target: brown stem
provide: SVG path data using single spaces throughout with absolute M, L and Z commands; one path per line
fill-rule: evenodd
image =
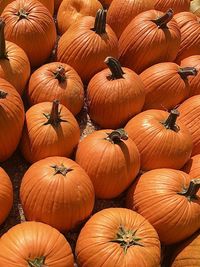
M 45 263 L 45 256 L 41 256 L 43 257 L 38 257 L 34 259 L 30 259 L 26 262 L 28 262 L 28 266 L 31 267 L 42 267 L 46 266 Z
M 63 165 L 65 164 L 61 164 L 61 166 L 53 165 L 50 167 L 54 168 L 55 172 L 54 175 L 59 174 L 63 174 L 61 175 L 66 176 L 67 173 L 73 170 L 74 169 L 68 168 L 67 168 Z
M 110 133 L 107 133 L 108 136 L 107 136 L 106 140 L 108 140 L 113 143 L 114 143 L 114 144 L 119 142 L 123 140 L 127 140 L 128 139 L 128 135 L 123 128 L 121 128 L 116 130 L 115 130 Z
M 100 34 L 105 34 L 106 32 L 106 20 L 107 10 L 101 9 L 99 9 L 96 14 L 94 28 L 91 29 L 97 33 L 97 34 L 102 35 Z
M 60 115 L 59 106 L 59 100 L 54 100 L 53 103 L 52 108 L 50 114 L 42 114 L 48 119 L 46 123 L 44 123 L 44 125 L 51 124 L 53 126 L 58 127 L 60 124 L 60 122 L 66 122 L 66 120 L 61 119 Z
M 65 82 L 66 81 L 65 68 L 63 66 L 59 66 L 55 71 L 54 73 L 53 71 L 53 73 L 55 77 L 55 80 L 56 78 L 59 82 L 60 83 Z
M 179 194 L 184 196 L 188 198 L 189 200 L 197 198 L 197 196 L 196 196 L 198 191 L 200 188 L 200 179 L 194 179 L 190 181 L 189 187 L 185 190 L 182 191 L 184 192 L 179 193 Z
M 166 127 L 164 128 L 168 129 L 175 131 L 178 131 L 179 129 L 178 125 L 176 125 L 176 122 L 177 118 L 180 114 L 178 110 L 176 109 L 174 109 L 170 111 L 170 114 L 166 120 L 167 121 L 162 122 L 162 124 Z
M 5 99 L 8 93 L 5 92 L 0 90 L 0 99 Z
M 110 70 L 112 74 L 110 77 L 112 80 L 123 78 L 125 78 L 122 76 L 126 73 L 124 73 L 120 64 L 118 60 L 112 57 L 107 57 L 104 62 L 108 67 Z
M 0 19 L 0 59 L 7 59 L 6 48 L 5 37 L 4 33 L 5 23 L 1 17 Z
M 173 15 L 174 13 L 172 9 L 169 9 L 164 15 L 152 21 L 159 27 L 157 28 L 165 28 L 167 27 L 167 23 L 173 18 Z
M 29 12 L 27 12 L 23 9 L 20 9 L 16 14 L 18 17 L 18 21 L 22 19 L 28 19 Z
M 184 80 L 188 78 L 188 76 L 196 76 L 198 72 L 194 67 L 186 67 L 184 68 L 180 68 L 178 72 L 182 79 L 184 79 Z

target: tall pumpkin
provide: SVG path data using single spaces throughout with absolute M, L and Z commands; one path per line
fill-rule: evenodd
M 104 61 L 107 56 L 118 57 L 118 41 L 116 36 L 112 29 L 106 23 L 106 10 L 99 10 L 96 15 L 96 18 L 90 16 L 86 16 L 80 19 L 70 27 L 70 29 L 59 39 L 57 53 L 57 60 L 64 63 L 68 64 L 74 68 L 78 73 L 84 82 L 87 83 L 91 79 L 93 75 L 105 68 Z
M 63 105 L 59 105 L 59 101 L 55 100 L 53 103 L 49 102 L 43 102 L 35 105 L 30 108 L 26 113 L 26 118 L 21 141 L 21 150 L 24 157 L 27 161 L 32 163 L 44 158 L 51 156 L 69 156 L 73 151 L 79 140 L 80 136 L 80 130 L 78 124 L 76 120 L 70 111 Z
M 0 134 L 0 162 L 7 160 L 14 152 L 16 149 L 20 140 L 22 132 L 24 121 L 24 108 L 23 103 L 20 96 L 14 87 L 8 82 L 0 77 Z
M 56 30 L 54 22 L 52 17 L 45 6 L 38 1 L 26 0 L 16 0 L 8 5 L 2 13 L 2 17 L 6 23 L 5 28 L 5 36 L 6 40 L 13 42 L 20 46 L 26 53 L 28 57 L 32 67 L 36 67 L 44 64 L 50 55 L 54 46 L 56 39 Z
M 180 122 L 176 123 L 177 117 L 179 116 L 179 112 L 176 110 L 171 110 L 170 114 L 167 112 L 160 110 L 156 110 L 152 109 L 143 112 L 137 115 L 128 122 L 125 128 L 129 136 L 135 143 L 138 149 L 141 156 L 141 169 L 146 171 L 151 169 L 166 168 L 180 169 L 189 159 L 191 155 L 192 149 L 192 138 L 187 128 Z
M 157 11 L 158 10 L 165 12 L 168 8 L 172 8 L 173 9 L 175 13 L 177 13 L 185 11 L 189 11 L 190 4 L 190 0 L 164 0 L 166 1 L 160 0 L 154 0 L 154 7 Z
M 153 10 L 143 12 L 135 17 L 128 25 L 123 32 L 119 40 L 119 52 L 120 60 L 121 64 L 127 67 L 132 69 L 138 73 L 140 73 L 145 69 L 157 63 L 168 61 L 173 61 L 176 57 L 180 46 L 181 36 L 179 28 L 177 23 L 173 18 L 173 12 L 170 8 L 165 14 L 161 11 Z
M 184 172 L 172 169 L 167 169 L 163 168 L 149 171 L 140 176 L 137 181 L 129 190 L 127 196 L 126 206 L 137 212 L 146 218 L 153 226 L 156 230 L 162 243 L 169 244 L 176 243 L 190 236 L 200 228 L 200 193 L 198 192 L 200 187 L 200 179 L 196 179 L 192 180 L 190 176 Z

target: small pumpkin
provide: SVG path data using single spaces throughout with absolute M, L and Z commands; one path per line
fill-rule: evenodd
M 78 74 L 73 68 L 66 64 L 58 62 L 52 62 L 42 66 L 35 71 L 31 76 L 29 82 L 27 92 L 27 97 L 30 105 L 32 105 L 43 102 L 52 101 L 55 99 L 57 99 L 65 106 L 75 115 L 80 112 L 81 108 L 83 107 L 84 101 L 84 91 L 83 84 Z
M 53 103 L 49 102 L 45 102 L 39 103 L 31 107 L 26 113 L 26 117 L 25 124 L 22 135 L 21 143 L 20 145 L 21 151 L 24 157 L 28 162 L 32 163 L 44 158 L 52 156 L 70 156 L 74 149 L 78 143 L 80 136 L 80 130 L 78 124 L 76 120 L 70 111 L 63 105 L 59 105 L 59 101 L 55 100 Z
M 189 11 L 190 4 L 190 0 L 164 0 L 166 1 L 160 0 L 154 0 L 154 7 L 157 11 L 158 10 L 165 12 L 167 9 L 172 8 L 175 14 L 176 13 L 177 13 L 185 11 Z
M 19 266 L 24 267 L 29 266 L 33 267 L 37 266 L 60 267 L 74 267 L 74 259 L 71 248 L 69 244 L 65 238 L 59 231 L 48 225 L 38 222 L 24 222 L 14 226 L 7 231 L 1 238 L 0 247 L 0 258 L 1 266 L 4 267 Z
M 200 17 L 200 0 L 192 0 L 190 3 L 190 12 L 194 13 L 196 16 Z

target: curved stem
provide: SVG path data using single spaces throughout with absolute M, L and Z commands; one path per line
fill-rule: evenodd
M 197 197 L 196 195 L 198 191 L 200 188 L 200 179 L 194 179 L 192 180 L 191 180 L 188 188 L 184 190 L 182 191 L 184 192 L 179 193 L 179 194 L 184 196 L 188 198 L 189 200 L 196 199 Z
M 123 140 L 127 140 L 128 139 L 128 135 L 123 128 L 122 128 L 115 130 L 110 133 L 107 133 L 108 137 L 107 135 L 106 139 L 107 140 L 115 144 Z
M 53 73 L 55 77 L 55 79 L 56 79 L 61 83 L 66 81 L 65 68 L 63 66 L 59 66 L 55 71 L 54 73 L 53 71 Z
M 165 28 L 167 27 L 167 23 L 173 18 L 173 15 L 174 13 L 172 9 L 169 9 L 165 14 L 157 19 L 153 20 L 153 21 L 158 27 L 159 28 Z
M 166 127 L 164 128 L 168 129 L 175 131 L 178 131 L 179 129 L 179 128 L 176 124 L 177 117 L 180 115 L 179 111 L 176 109 L 174 109 L 170 111 L 170 115 L 168 117 L 166 121 L 162 122 L 162 124 Z
M 120 64 L 118 60 L 112 57 L 107 57 L 104 62 L 108 67 L 110 70 L 112 74 L 110 77 L 112 80 L 123 78 L 125 78 L 122 76 L 126 73 L 124 73 Z
M 44 267 L 45 265 L 44 266 L 45 262 L 45 256 L 41 256 L 43 257 L 38 257 L 32 260 L 33 259 L 28 260 L 27 263 L 28 261 L 28 266 L 31 267 Z
M 0 90 L 0 99 L 5 99 L 8 93 L 5 92 Z
M 54 168 L 55 172 L 54 175 L 59 174 L 63 174 L 61 175 L 66 176 L 67 173 L 73 170 L 74 169 L 68 168 L 67 169 L 64 165 L 64 164 L 59 165 L 61 166 L 55 165 L 50 166 L 53 168 Z
M 178 72 L 182 79 L 184 79 L 184 80 L 188 78 L 188 76 L 196 76 L 198 72 L 194 67 L 186 67 L 184 68 L 180 68 Z
M 16 14 L 18 17 L 18 21 L 22 19 L 28 19 L 29 12 L 27 12 L 23 9 L 20 9 Z
M 44 123 L 44 125 L 51 124 L 53 126 L 58 127 L 60 124 L 60 122 L 65 122 L 67 121 L 60 118 L 59 104 L 59 100 L 54 100 L 53 103 L 52 108 L 50 114 L 42 114 L 48 119 L 46 123 Z
M 5 59 L 7 58 L 6 51 L 6 46 L 4 33 L 5 23 L 1 17 L 0 20 L 0 59 Z
M 91 29 L 97 33 L 97 34 L 102 35 L 100 34 L 105 34 L 106 32 L 106 20 L 107 10 L 101 9 L 100 8 L 97 12 L 95 19 L 95 21 L 94 28 Z

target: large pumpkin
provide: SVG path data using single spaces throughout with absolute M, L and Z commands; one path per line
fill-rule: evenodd
M 24 157 L 27 161 L 32 163 L 49 156 L 69 156 L 73 151 L 79 140 L 80 136 L 80 130 L 78 124 L 76 120 L 70 111 L 63 105 L 59 105 L 59 101 L 55 100 L 53 103 L 49 102 L 43 102 L 35 105 L 30 108 L 26 113 L 26 119 L 21 141 L 21 150 Z
M 150 109 L 163 109 L 165 110 L 174 108 L 176 105 L 180 103 L 188 97 L 190 93 L 190 84 L 188 80 L 189 76 L 194 76 L 197 74 L 197 70 L 189 65 L 182 68 L 176 64 L 171 62 L 165 62 L 163 63 L 159 63 L 150 67 L 142 72 L 140 76 L 144 84 L 145 92 L 145 101 L 143 109 L 145 110 Z
M 27 91 L 27 95 L 30 105 L 32 105 L 43 102 L 50 101 L 57 99 L 65 106 L 75 115 L 80 111 L 83 105 L 84 101 L 84 90 L 82 82 L 79 76 L 73 68 L 66 64 L 58 62 L 53 62 L 44 65 L 39 68 L 31 75 Z
M 179 49 L 181 38 L 180 30 L 177 23 L 173 18 L 173 12 L 170 8 L 165 14 L 161 11 L 153 10 L 143 12 L 135 17 L 128 25 L 123 32 L 119 40 L 119 52 L 120 60 L 121 64 L 127 67 L 132 69 L 138 73 L 140 73 L 145 69 L 159 62 L 172 61 L 176 58 Z
M 37 222 L 24 222 L 16 225 L 10 229 L 1 237 L 0 248 L 0 261 L 2 267 L 9 267 L 16 266 L 25 267 L 29 266 L 34 267 L 40 267 L 44 266 L 53 267 L 74 267 L 74 260 L 71 248 L 69 244 L 65 238 L 60 232 L 49 225 Z
M 26 53 L 30 61 L 32 67 L 36 67 L 43 64 L 47 60 L 51 53 L 55 43 L 56 39 L 56 30 L 55 25 L 53 19 L 51 15 L 46 8 L 39 1 L 25 0 L 16 0 L 8 5 L 2 13 L 2 17 L 6 23 L 5 28 L 5 36 L 6 40 L 13 42 L 20 46 Z
M 122 193 L 131 183 L 135 178 L 139 171 L 140 167 L 140 157 L 137 149 L 133 141 L 127 136 L 126 132 L 122 128 L 114 131 L 110 130 L 102 130 L 96 131 L 85 138 L 79 143 L 76 154 L 76 162 L 86 171 L 93 183 L 95 191 L 97 198 L 107 199 L 116 197 Z
M 70 159 L 62 157 L 49 157 L 33 164 L 26 172 L 22 180 L 20 191 L 20 197 L 25 216 L 27 220 L 44 222 L 56 228 L 61 231 L 71 230 L 88 217 L 92 211 L 94 204 L 94 189 L 91 180 L 83 169 L 75 162 Z
M 128 122 L 125 128 L 129 136 L 135 143 L 138 149 L 141 156 L 141 170 L 148 170 L 160 168 L 169 168 L 178 169 L 182 168 L 185 163 L 189 160 L 192 150 L 192 138 L 187 128 L 181 123 L 176 123 L 176 120 L 180 113 L 176 110 L 171 110 L 170 114 L 167 112 L 160 110 L 156 110 L 152 109 L 143 112 L 137 115 Z
M 131 70 L 127 68 L 121 68 L 120 63 L 115 59 L 111 57 L 107 57 L 105 62 L 109 68 L 103 70 L 95 75 L 90 81 L 88 85 L 87 92 L 88 105 L 89 109 L 89 114 L 91 118 L 103 128 L 108 128 L 115 129 L 118 127 L 123 126 L 128 120 L 141 111 L 144 103 L 145 97 L 145 93 L 144 86 L 140 78 L 136 73 Z
M 194 13 L 196 16 L 200 17 L 200 0 L 192 0 L 190 3 L 190 12 Z
M 118 41 L 116 36 L 112 29 L 106 23 L 106 10 L 99 10 L 96 15 L 96 18 L 90 16 L 86 16 L 80 19 L 70 27 L 70 28 L 66 33 L 61 36 L 58 43 L 57 56 L 57 60 L 61 62 L 66 63 L 73 67 L 78 73 L 84 82 L 87 83 L 91 79 L 93 75 L 105 68 L 104 60 L 108 56 L 118 57 Z
M 200 200 L 198 191 L 200 186 L 200 179 L 191 180 L 191 177 L 187 174 L 181 171 L 163 168 L 149 171 L 140 176 L 135 184 L 128 190 L 126 206 L 137 212 L 146 218 L 154 227 L 158 233 L 161 242 L 168 244 L 179 242 L 190 236 L 200 228 Z
M 149 222 L 140 215 L 130 210 L 123 208 L 109 208 L 100 211 L 91 217 L 82 229 L 78 238 L 76 246 L 76 251 L 78 266 L 83 267 L 120 267 L 131 266 L 160 267 L 160 243 L 156 232 Z
M 16 149 L 20 140 L 22 132 L 24 121 L 24 108 L 23 103 L 20 96 L 14 87 L 8 82 L 0 77 L 0 134 L 0 162 L 7 160 L 14 152 Z
M 154 2 L 154 7 L 157 11 L 158 10 L 165 12 L 168 8 L 172 8 L 175 13 L 177 13 L 185 11 L 189 11 L 190 4 L 190 0 L 159 0 L 153 0 Z

